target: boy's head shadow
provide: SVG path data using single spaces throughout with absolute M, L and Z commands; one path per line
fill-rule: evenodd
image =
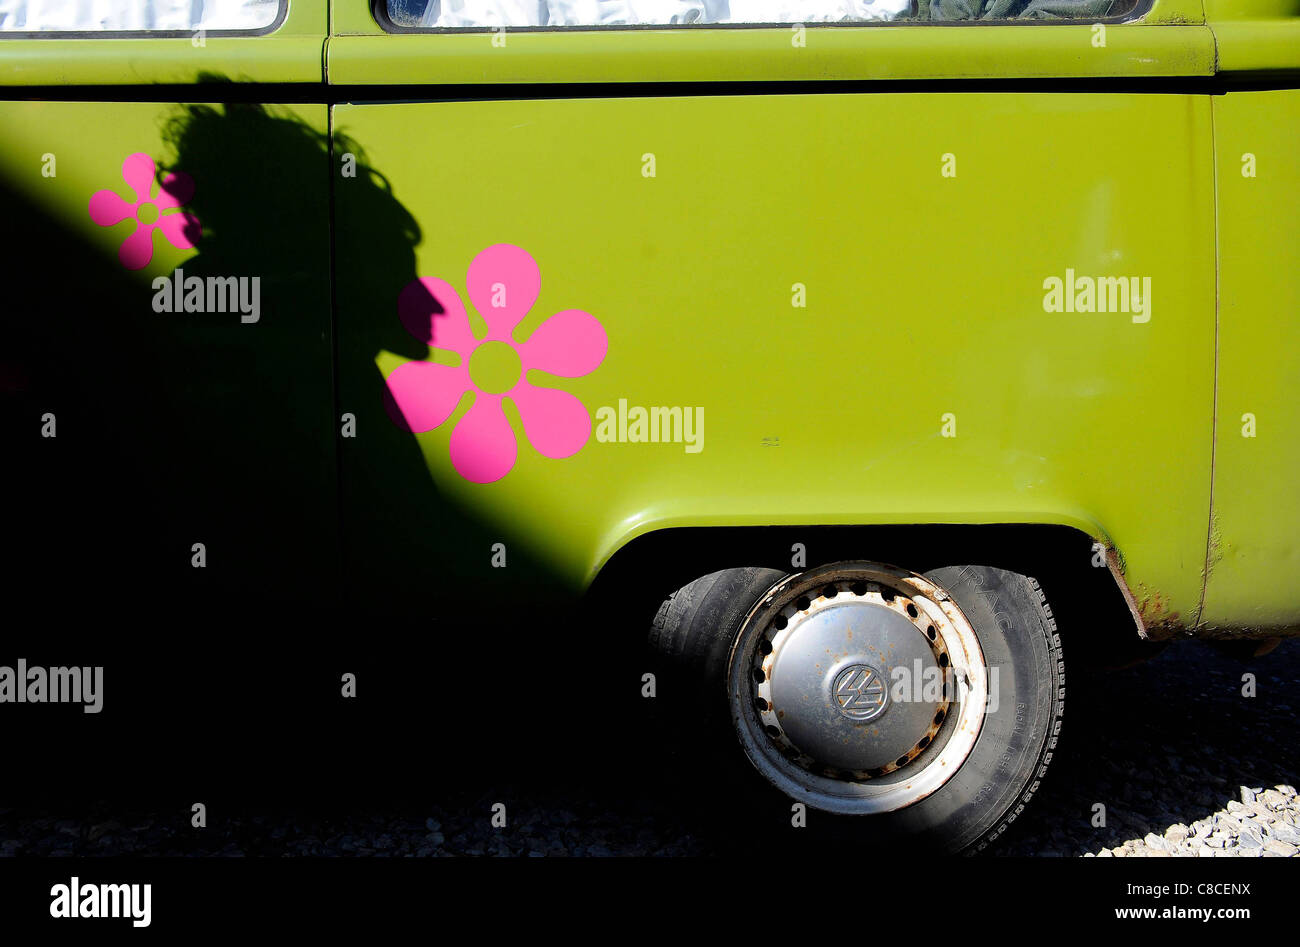
M 128 195 L 119 170 L 126 155 L 87 143 L 80 163 L 100 169 L 39 184 L 13 174 L 0 177 L 0 215 L 27 227 L 10 245 L 8 313 L 0 322 L 0 426 L 16 476 L 14 509 L 6 524 L 15 586 L 83 621 L 69 638 L 91 657 L 113 647 L 154 669 L 167 641 L 223 642 L 221 657 L 254 652 L 272 667 L 286 654 L 307 653 L 315 667 L 333 667 L 346 651 L 348 669 L 392 694 L 404 690 L 401 676 L 436 665 L 450 677 L 476 682 L 462 695 L 468 716 L 482 723 L 513 712 L 473 673 L 500 661 L 501 641 L 490 635 L 436 633 L 455 626 L 450 619 L 491 606 L 494 627 L 507 606 L 532 609 L 554 573 L 545 550 L 529 554 L 484 489 L 481 507 L 440 486 L 430 468 L 447 453 L 426 460 L 421 441 L 388 418 L 378 353 L 428 360 L 432 352 L 399 319 L 398 295 L 422 275 L 463 275 L 468 259 L 426 261 L 432 272 L 417 272 L 421 228 L 357 141 L 328 131 L 327 105 L 277 106 L 232 103 L 135 106 L 162 135 L 127 147 L 151 153 L 159 186 L 170 172 L 189 175 L 195 188 L 183 206 L 199 221 L 192 251 L 182 251 L 154 233 L 152 262 L 141 270 L 126 270 L 116 250 L 130 229 L 100 233 L 86 211 L 96 187 Z M 159 311 L 154 283 L 178 275 L 260 280 L 260 319 L 249 325 L 237 311 Z M 75 217 L 54 215 L 38 187 L 75 188 Z M 129 635 L 104 635 L 105 613 L 129 616 Z M 509 541 L 509 570 L 491 567 L 490 548 Z M 57 415 L 58 438 L 41 439 L 42 415 Z M 357 437 L 341 437 L 341 414 L 357 418 Z M 195 97 L 221 102 L 222 87 L 194 89 Z M 421 220 L 433 227 L 438 208 L 421 207 Z M 343 176 L 343 155 L 355 156 L 355 175 Z M 196 568 L 194 548 L 202 544 L 206 566 Z M 538 620 L 512 627 L 537 633 Z M 372 731 L 357 740 L 375 746 Z
M 223 481 L 243 479 L 255 494 L 292 495 L 305 458 L 320 453 L 319 468 L 337 476 L 341 500 L 315 509 L 342 510 L 342 588 L 365 606 L 398 613 L 427 612 L 430 599 L 445 590 L 454 602 L 466 584 L 505 582 L 505 575 L 465 552 L 505 538 L 486 510 L 465 506 L 439 487 L 416 437 L 392 422 L 385 407 L 386 382 L 377 357 L 430 360 L 436 339 L 414 336 L 399 316 L 398 300 L 434 315 L 443 309 L 418 279 L 416 251 L 424 234 L 359 141 L 337 129 L 327 133 L 293 107 L 183 105 L 165 125 L 165 139 L 176 155 L 170 170 L 190 174 L 196 186 L 190 208 L 202 224 L 196 255 L 184 264 L 186 276 L 262 275 L 262 317 L 258 325 L 246 326 L 228 315 L 203 314 L 207 347 L 224 340 L 228 348 L 209 383 L 225 386 L 226 402 L 209 404 L 205 427 L 237 424 L 255 437 L 258 477 L 249 480 L 247 450 L 224 457 Z M 512 548 L 510 581 L 519 583 L 527 573 L 549 577 L 550 569 L 538 558 Z M 341 417 L 356 418 L 356 437 L 339 437 Z M 264 504 L 264 520 L 283 519 L 284 510 Z M 297 529 L 306 529 L 311 512 L 303 502 Z M 439 275 L 449 275 L 468 261 L 449 262 Z M 251 380 L 246 385 L 231 386 L 232 376 Z M 267 380 L 275 398 L 268 407 Z M 258 507 L 253 495 L 241 501 Z
M 365 265 L 368 284 L 392 286 L 393 307 L 399 289 L 416 279 L 415 247 L 422 241 L 419 224 L 394 195 L 387 179 L 369 163 L 361 146 L 345 134 L 321 131 L 287 108 L 271 109 L 259 104 L 187 105 L 165 124 L 165 139 L 175 152 L 174 169 L 192 175 L 198 186 L 189 206 L 202 223 L 197 256 L 184 265 L 188 274 L 262 274 L 265 292 L 309 295 L 328 284 L 332 274 L 321 280 L 322 262 L 333 262 L 336 266 Z M 427 358 L 428 350 L 402 328 L 393 312 L 376 311 L 350 327 L 365 333 L 373 352 L 388 351 L 406 358 Z M 337 234 L 338 259 L 327 244 L 333 220 L 360 221 L 360 232 Z M 296 331 L 299 327 L 281 319 L 278 328 Z
M 0 326 L 2 429 L 11 435 L 21 491 L 30 499 L 21 515 L 14 517 L 14 541 L 29 550 L 31 580 L 56 586 L 68 569 L 61 537 L 83 536 L 112 550 L 92 581 L 104 595 L 125 601 L 146 596 L 163 607 L 241 608 L 243 602 L 280 606 L 360 602 L 364 608 L 426 615 L 443 590 L 461 592 L 486 580 L 490 588 L 522 587 L 531 572 L 543 585 L 554 575 L 545 552 L 511 542 L 509 570 L 492 569 L 484 550 L 519 537 L 498 507 L 479 507 L 457 497 L 430 469 L 447 457 L 433 438 L 419 438 L 392 423 L 378 356 L 388 352 L 400 359 L 431 359 L 429 343 L 408 331 L 398 313 L 398 297 L 407 286 L 419 292 L 419 276 L 455 277 L 469 261 L 426 261 L 429 272 L 419 273 L 416 254 L 423 234 L 362 144 L 338 132 L 331 139 L 326 105 L 191 104 L 158 107 L 162 147 L 144 145 L 158 167 L 156 188 L 170 173 L 184 173 L 194 182 L 184 209 L 199 221 L 193 250 L 188 256 L 153 234 L 154 258 L 147 270 L 127 271 L 115 247 L 131 232 L 119 227 L 102 245 L 91 221 L 73 227 L 50 213 L 29 182 L 0 179 L 0 211 L 31 226 L 24 241 L 13 241 L 11 272 L 23 275 L 10 283 L 9 316 Z M 158 311 L 155 282 L 182 274 L 189 278 L 260 279 L 260 319 L 251 325 L 230 311 Z M 45 414 L 58 416 L 58 440 L 32 440 Z M 129 194 L 120 175 L 85 184 Z M 200 87 L 195 97 L 221 103 L 225 86 Z M 202 542 L 207 568 L 192 567 L 191 547 Z M 356 416 L 356 437 L 342 436 L 342 416 Z M 93 155 L 116 172 L 125 155 Z M 424 227 L 437 225 L 436 208 L 421 208 Z

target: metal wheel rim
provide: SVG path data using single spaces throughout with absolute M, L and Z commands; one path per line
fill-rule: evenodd
M 913 805 L 937 791 L 957 773 L 978 740 L 988 696 L 986 664 L 973 626 L 945 591 L 920 575 L 890 566 L 866 562 L 844 562 L 791 576 L 771 589 L 747 616 L 730 654 L 727 682 L 733 722 L 744 750 L 751 762 L 768 780 L 792 798 L 827 812 L 866 815 L 894 811 Z M 924 744 L 884 771 L 852 772 L 818 764 L 772 733 L 773 713 L 761 707 L 772 691 L 754 676 L 771 657 L 782 629 L 775 627 L 782 616 L 813 615 L 827 606 L 827 587 L 836 588 L 836 597 L 851 596 L 838 604 L 890 609 L 914 624 L 923 636 L 931 626 L 936 631 L 937 653 L 947 654 L 951 700 L 943 705 L 949 709 Z M 806 597 L 808 608 L 797 608 Z

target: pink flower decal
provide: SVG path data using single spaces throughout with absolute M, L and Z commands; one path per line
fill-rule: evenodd
M 450 419 L 466 390 L 475 392 L 473 404 L 452 432 L 448 449 L 456 472 L 473 483 L 489 483 L 501 479 L 512 469 L 517 458 L 516 435 L 502 408 L 503 399 L 510 398 L 518 410 L 528 442 L 542 455 L 557 459 L 572 456 L 585 445 L 591 435 L 591 419 L 581 401 L 566 391 L 533 385 L 525 377 L 531 368 L 568 378 L 584 376 L 599 367 L 607 351 L 607 338 L 601 323 L 584 310 L 570 309 L 553 314 L 521 344 L 513 341 L 512 332 L 536 302 L 540 286 L 540 270 L 530 254 L 515 245 L 497 244 L 482 250 L 470 264 L 466 280 L 470 299 L 489 327 L 483 340 L 473 334 L 463 302 L 451 284 L 431 276 L 414 280 L 403 289 L 398 300 L 399 319 L 413 336 L 432 347 L 449 350 L 461 356 L 456 367 L 420 360 L 407 362 L 388 374 L 385 401 L 390 417 L 399 428 L 415 433 L 432 430 Z M 494 361 L 499 368 L 496 378 L 506 380 L 493 390 L 471 379 L 471 365 Z
M 134 202 L 125 200 L 112 190 L 99 190 L 90 198 L 89 216 L 96 225 L 109 227 L 129 218 L 135 219 L 135 227 L 119 248 L 119 259 L 126 268 L 137 271 L 149 263 L 153 254 L 153 232 L 159 229 L 173 246 L 183 249 L 193 248 L 202 233 L 199 221 L 192 213 L 179 209 L 193 197 L 195 186 L 191 177 L 183 173 L 168 174 L 163 180 L 156 196 L 152 194 L 156 165 L 148 155 L 136 152 L 125 159 L 122 166 L 122 176 L 134 195 Z

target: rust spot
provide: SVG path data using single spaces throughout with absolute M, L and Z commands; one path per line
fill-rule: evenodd
M 1139 585 L 1133 592 L 1137 605 L 1137 611 L 1146 629 L 1148 637 L 1155 639 L 1157 629 L 1176 629 L 1180 627 L 1178 612 L 1172 610 L 1166 596 L 1143 585 Z
M 1125 578 L 1124 573 L 1125 569 L 1123 561 L 1117 549 L 1113 546 L 1106 545 L 1106 562 L 1109 570 L 1127 605 L 1136 627 L 1139 638 L 1146 639 L 1150 638 L 1147 626 L 1147 622 L 1140 605 Z
M 1212 511 L 1210 520 L 1205 563 L 1201 575 L 1203 589 L 1207 587 L 1215 568 L 1223 558 L 1222 537 L 1217 511 Z

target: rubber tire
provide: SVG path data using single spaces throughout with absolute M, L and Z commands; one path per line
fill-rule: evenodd
M 914 805 L 879 818 L 890 820 L 889 834 L 903 833 L 929 848 L 976 853 L 990 845 L 1012 825 L 1038 790 L 1057 748 L 1061 732 L 1065 693 L 1064 662 L 1055 620 L 1038 582 L 1027 576 L 987 566 L 958 566 L 935 569 L 925 576 L 948 592 L 974 627 L 988 668 L 998 668 L 998 709 L 985 715 L 977 743 L 957 774 L 932 795 Z
M 1055 753 L 1061 730 L 1065 691 L 1063 658 L 1056 622 L 1036 579 L 992 567 L 972 565 L 941 568 L 925 574 L 955 601 L 976 630 L 987 666 L 998 668 L 999 703 L 997 711 L 986 715 L 975 747 L 956 775 L 929 797 L 898 812 L 866 817 L 840 816 L 810 812 L 808 826 L 837 844 L 847 833 L 914 851 L 979 852 L 1000 837 L 1023 811 L 1038 788 Z M 786 574 L 770 568 L 727 569 L 702 577 L 680 589 L 661 605 L 650 632 L 650 643 L 659 654 L 698 667 L 712 700 L 723 696 L 714 689 L 725 677 L 730 649 L 749 610 Z M 749 785 L 761 779 L 740 752 L 736 760 L 744 764 Z M 764 781 L 772 795 L 787 798 Z
M 699 578 L 673 593 L 660 606 L 649 633 L 649 644 L 654 651 L 673 662 L 690 666 L 698 676 L 703 686 L 720 693 L 732 644 L 739 629 L 747 614 L 765 593 L 788 575 L 778 570 L 758 567 L 744 567 L 721 570 Z
M 931 795 L 896 812 L 867 816 L 836 815 L 813 810 L 807 814 L 810 837 L 838 846 L 848 837 L 857 844 L 887 850 L 894 856 L 980 852 L 1001 836 L 1019 816 L 1038 789 L 1058 746 L 1064 703 L 1064 664 L 1055 620 L 1036 579 L 992 567 L 973 565 L 939 568 L 925 576 L 946 591 L 972 624 L 989 668 L 998 668 L 998 710 L 985 715 L 977 742 L 956 774 Z M 763 779 L 765 786 L 788 805 L 789 798 Z

